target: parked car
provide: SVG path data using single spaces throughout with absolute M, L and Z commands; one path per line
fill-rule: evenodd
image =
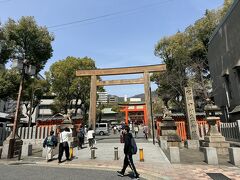
M 104 135 L 108 135 L 110 132 L 108 123 L 96 123 L 96 127 L 95 132 L 96 135 L 102 135 L 100 136 Z

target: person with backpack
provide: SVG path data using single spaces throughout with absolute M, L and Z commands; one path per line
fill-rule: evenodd
M 117 171 L 118 175 L 122 177 L 123 177 L 126 169 L 129 166 L 132 170 L 134 174 L 134 178 L 139 179 L 139 174 L 136 169 L 134 164 L 133 161 L 132 155 L 137 153 L 137 148 L 136 143 L 131 133 L 129 132 L 130 130 L 129 126 L 126 125 L 123 131 L 124 135 L 124 152 L 125 156 L 123 164 L 123 167 L 121 171 Z
M 54 136 L 54 131 L 50 131 L 50 135 L 46 137 L 43 143 L 43 147 L 46 148 L 46 158 L 47 162 L 51 161 L 53 158 L 53 149 L 57 146 L 58 142 L 56 136 Z
M 82 145 L 84 144 L 85 131 L 82 125 L 81 124 L 79 131 L 77 135 L 79 141 L 79 145 L 78 150 L 79 148 L 83 149 Z

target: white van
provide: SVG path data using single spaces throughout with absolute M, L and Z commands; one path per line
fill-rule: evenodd
M 96 123 L 96 127 L 95 132 L 96 135 L 102 135 L 100 136 L 105 135 L 109 134 L 110 130 L 109 132 L 109 128 L 108 123 Z

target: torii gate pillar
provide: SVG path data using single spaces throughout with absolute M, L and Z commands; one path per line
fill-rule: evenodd
M 96 121 L 96 100 L 97 88 L 97 84 L 96 86 L 97 79 L 96 75 L 92 75 L 91 77 L 90 96 L 90 100 L 89 115 L 89 127 L 92 127 L 95 131 Z
M 151 112 L 151 108 L 150 95 L 150 77 L 149 72 L 144 72 L 144 88 L 145 96 L 146 112 L 146 125 L 148 125 L 149 134 L 150 138 L 152 135 L 151 131 L 152 127 Z

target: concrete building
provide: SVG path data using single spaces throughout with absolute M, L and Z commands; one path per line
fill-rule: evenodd
M 240 22 L 240 0 L 235 0 L 232 6 L 227 13 L 219 25 L 215 30 L 211 38 L 210 38 L 208 55 L 210 71 L 213 82 L 213 92 L 215 103 L 222 109 L 225 116 L 225 121 L 235 121 L 236 119 L 240 119 Z
M 97 104 L 101 103 L 104 104 L 108 103 L 108 93 L 106 92 L 97 92 L 98 97 Z
M 47 118 L 52 116 L 53 114 L 51 110 L 51 105 L 53 104 L 54 100 L 53 98 L 45 98 L 47 99 L 42 99 L 40 104 L 39 105 L 36 110 L 37 114 L 37 116 L 36 114 L 37 118 L 41 118 L 42 119 Z
M 108 103 L 118 103 L 118 98 L 119 97 L 115 96 L 110 95 L 108 99 Z
M 117 114 L 119 114 L 111 109 L 113 108 L 106 108 L 102 109 L 102 117 L 101 122 L 105 122 L 111 124 L 115 124 L 113 123 L 117 124 L 118 123 Z
M 143 100 L 140 98 L 130 98 L 129 101 L 132 102 L 141 102 Z
M 63 112 L 59 112 L 54 114 L 51 109 L 52 104 L 53 106 L 55 96 L 45 96 L 41 99 L 41 103 L 36 107 L 35 113 L 34 113 L 32 118 L 35 119 L 36 119 L 36 124 L 38 121 L 38 125 L 40 120 L 41 122 L 41 123 L 45 121 L 63 120 Z M 76 120 L 77 119 L 82 119 L 82 112 L 80 108 L 78 108 L 76 116 L 74 115 L 73 114 L 72 119 Z M 81 103 L 81 100 L 78 100 L 78 105 L 82 104 Z M 72 103 L 74 104 L 77 102 L 74 100 L 72 100 Z M 75 109 L 71 109 L 73 110 L 74 113 L 75 111 Z

